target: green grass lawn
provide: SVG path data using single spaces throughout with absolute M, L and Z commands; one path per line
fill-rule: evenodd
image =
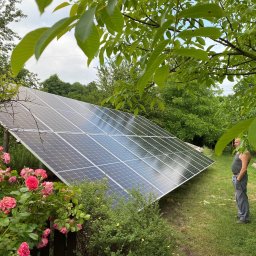
M 174 236 L 176 240 L 176 246 L 173 255 L 186 256 L 232 256 L 245 256 L 256 255 L 256 169 L 250 166 L 248 170 L 249 179 L 248 188 L 248 193 L 250 205 L 251 219 L 251 223 L 247 224 L 236 224 L 236 217 L 237 210 L 234 198 L 234 192 L 231 179 L 232 175 L 230 168 L 232 160 L 232 155 L 224 155 L 220 157 L 211 156 L 216 162 L 209 168 L 165 197 L 161 199 L 160 206 L 164 217 L 174 229 Z

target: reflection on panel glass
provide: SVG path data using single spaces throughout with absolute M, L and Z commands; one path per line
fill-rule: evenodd
M 127 161 L 126 164 L 133 169 L 137 171 L 137 172 L 148 180 L 156 187 L 164 193 L 168 193 L 170 190 L 174 189 L 177 185 L 173 180 L 162 174 L 162 172 L 158 171 L 155 169 L 154 169 L 143 161 L 141 160 L 134 160 L 132 161 Z
M 62 116 L 57 112 L 48 107 L 36 106 L 33 107 L 33 112 L 38 119 L 43 121 L 45 124 L 46 125 L 55 132 L 63 131 L 72 132 L 81 132 L 81 130 L 69 121 L 69 120 Z
M 151 122 L 149 120 L 142 116 L 138 116 L 138 118 L 142 124 L 144 124 L 145 127 L 150 127 L 154 132 L 156 136 L 171 137 L 169 136 L 173 137 L 173 135 L 171 135 L 171 134 L 167 132 L 159 126 L 158 126 Z
M 100 129 L 95 125 L 81 115 L 75 112 L 59 110 L 57 111 L 61 114 L 71 122 L 77 127 L 83 131 L 83 132 L 91 134 L 104 134 L 104 131 Z
M 130 141 L 131 140 L 135 143 L 137 144 L 142 148 L 148 152 L 152 155 L 154 156 L 155 155 L 162 155 L 163 153 L 154 146 L 148 143 L 147 143 L 146 139 L 136 136 L 137 137 L 130 137 Z
M 172 159 L 180 165 L 189 170 L 191 173 L 196 174 L 200 171 L 199 170 L 196 166 L 193 165 L 192 161 L 190 161 L 188 157 L 186 160 L 180 156 L 180 153 L 176 153 L 174 154 L 168 155 L 168 157 Z
M 187 151 L 183 151 L 175 154 L 178 154 L 183 161 L 185 161 L 189 162 L 194 166 L 195 166 L 197 170 L 199 170 L 203 169 L 208 165 L 203 164 L 203 162 L 201 161 L 197 161 L 199 160 L 194 157 L 190 157 L 192 156 L 188 154 Z
M 82 154 L 85 156 L 96 165 L 99 165 L 112 163 L 119 162 L 119 159 L 105 149 L 87 135 L 83 134 L 61 134 L 59 135 L 63 138 L 75 148 Z
M 183 177 L 183 172 L 180 172 L 172 167 L 171 165 L 168 165 L 168 162 L 165 162 L 166 157 L 167 156 L 163 155 L 162 156 L 146 158 L 141 159 L 150 166 L 159 172 L 168 179 L 172 181 L 175 184 L 180 184 L 186 181 L 187 179 L 184 175 Z M 167 157 L 168 161 L 170 160 Z
M 189 163 L 185 163 L 181 165 L 179 162 L 175 161 L 175 157 L 165 156 L 160 156 L 156 158 L 158 158 L 163 162 L 174 170 L 182 176 L 186 178 L 186 179 L 190 179 L 193 175 L 194 177 L 194 173 L 192 172 L 188 169 L 189 165 Z
M 129 191 L 133 189 L 134 189 L 141 191 L 144 195 L 152 193 L 156 196 L 158 197 L 164 194 L 156 188 L 143 178 L 137 174 L 131 169 L 124 164 L 122 163 L 116 163 L 118 164 L 113 164 L 101 166 L 101 169 L 107 174 L 111 177 L 119 184 L 127 190 Z
M 107 193 L 116 193 L 129 198 L 128 191 L 132 189 L 138 189 L 145 195 L 152 193 L 158 198 L 166 194 L 196 175 L 213 163 L 211 159 L 196 151 L 186 144 L 142 116 L 135 116 L 129 113 L 118 111 L 39 91 L 28 88 L 22 88 L 19 97 L 23 104 L 14 104 L 11 110 L 15 109 L 15 118 L 0 110 L 0 123 L 12 130 L 12 133 L 64 182 L 68 183 L 85 180 L 98 180 L 107 177 L 110 188 Z
M 137 157 L 141 158 L 145 157 L 152 156 L 150 153 L 137 144 L 135 143 L 130 139 L 126 136 L 113 136 L 114 141 L 115 140 L 128 149 L 134 153 Z
M 139 127 L 136 123 L 133 116 L 133 118 L 127 118 L 127 117 L 122 115 L 122 112 L 119 112 L 115 111 L 105 108 L 101 110 L 103 111 L 103 113 L 113 118 L 114 119 L 126 129 L 130 131 L 130 133 L 125 133 L 123 134 L 136 135 L 146 135 L 148 134 L 144 132 L 142 127 Z
M 43 160 L 47 165 L 51 167 L 51 169 L 57 172 L 70 169 L 86 167 L 92 166 L 92 164 L 88 161 L 58 136 L 52 133 L 42 133 L 40 134 L 36 132 L 14 132 L 31 150 L 33 152 Z
M 186 154 L 190 156 L 191 157 L 192 157 L 197 161 L 201 161 L 199 162 L 205 166 L 211 165 L 214 161 L 207 157 L 201 153 L 195 150 L 189 149 L 191 150 L 186 151 Z
M 141 122 L 140 122 L 138 117 L 133 115 L 129 113 L 119 111 L 109 110 L 112 111 L 116 116 L 120 116 L 126 123 L 126 126 L 131 130 L 137 135 L 144 135 L 151 136 L 155 136 L 155 134 L 151 127 L 146 126 Z M 140 132 L 136 132 L 137 129 Z
M 137 159 L 137 157 L 128 149 L 123 146 L 115 140 L 110 136 L 102 135 L 90 135 L 90 137 L 94 139 L 100 144 L 108 150 L 122 161 L 132 160 L 133 159 Z
M 118 111 L 120 112 L 115 111 L 115 112 L 117 115 L 121 115 L 123 119 L 127 121 L 130 124 L 128 125 L 134 126 L 142 132 L 143 132 L 144 135 L 151 136 L 162 136 L 162 134 L 160 133 L 156 133 L 155 131 L 155 127 L 151 126 L 144 122 L 142 117 L 138 115 L 136 116 L 135 116 L 130 113 L 124 112 Z M 113 109 L 112 111 L 114 111 Z
M 1 107 L 0 114 L 0 123 L 1 123 L 5 126 L 6 126 L 10 129 L 16 128 L 19 129 L 26 129 L 45 130 L 49 130 L 49 128 L 39 121 L 33 113 L 34 112 L 30 112 L 19 104 L 14 104 L 8 107 L 2 108 Z
M 72 183 L 76 184 L 85 181 L 103 181 L 107 183 L 108 189 L 107 194 L 116 195 L 127 198 L 129 197 L 128 193 L 116 183 L 104 174 L 99 168 L 95 167 L 89 167 L 85 168 L 72 170 L 69 170 L 61 173 L 61 175 L 68 183 Z
M 119 122 L 118 123 L 119 119 L 114 118 L 104 112 L 110 113 L 106 110 L 102 110 L 99 108 L 94 107 L 96 108 L 93 111 L 96 116 L 101 120 L 104 121 L 112 127 L 116 129 L 120 134 L 129 135 L 134 135 L 134 133 L 128 129 L 123 125 Z
M 153 140 L 157 142 L 156 143 L 160 144 L 165 150 L 164 152 L 167 154 L 171 154 L 175 152 L 179 152 L 180 150 L 180 149 L 176 147 L 174 143 L 172 143 L 173 138 L 169 139 L 168 138 L 154 137 Z

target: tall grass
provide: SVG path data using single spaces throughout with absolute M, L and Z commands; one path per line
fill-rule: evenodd
M 248 191 L 252 223 L 246 224 L 236 224 L 236 217 L 237 210 L 234 198 L 234 192 L 231 180 L 232 173 L 230 167 L 232 161 L 232 157 L 229 153 L 220 157 L 213 156 L 216 162 L 213 166 L 203 172 L 168 195 L 160 201 L 161 209 L 164 217 L 176 231 L 176 241 L 177 245 L 173 255 L 186 256 L 184 255 L 199 256 L 217 256 L 221 255 L 232 256 L 241 256 L 256 255 L 256 240 L 255 236 L 256 224 L 256 171 L 251 165 L 248 169 L 249 178 Z
M 12 169 L 20 170 L 25 167 L 28 167 L 36 169 L 39 168 L 40 163 L 38 159 L 34 157 L 34 155 L 23 146 L 23 145 L 15 143 L 12 143 L 9 151 L 11 155 L 11 165 Z
M 28 150 L 21 144 L 19 143 L 17 143 L 16 139 L 12 136 L 10 134 L 9 143 L 9 152 L 11 155 L 11 161 L 10 165 L 12 169 L 14 169 L 18 171 L 25 167 L 36 168 L 38 168 L 40 164 L 39 160 Z M 4 145 L 3 144 L 3 127 L 0 127 L 0 146 Z

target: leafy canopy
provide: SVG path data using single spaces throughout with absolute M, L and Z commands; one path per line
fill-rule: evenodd
M 48 28 L 43 28 L 34 30 L 24 37 L 19 44 L 27 47 L 17 47 L 13 54 L 11 64 L 15 75 L 31 56 L 31 49 L 38 60 L 46 47 L 54 38 L 58 38 L 67 32 L 73 30 L 78 45 L 87 57 L 89 65 L 94 57 L 99 57 L 101 65 L 108 58 L 115 56 L 117 65 L 125 59 L 141 69 L 140 75 L 135 82 L 136 89 L 141 93 L 150 85 L 155 84 L 163 86 L 170 77 L 173 82 L 180 83 L 196 80 L 201 84 L 207 87 L 217 82 L 221 82 L 226 78 L 231 80 L 256 73 L 256 45 L 255 12 L 255 0 L 242 1 L 230 0 L 223 1 L 211 0 L 188 0 L 172 1 L 162 0 L 152 1 L 140 0 L 136 1 L 118 0 L 76 0 L 62 3 L 55 7 L 54 11 L 64 8 L 70 8 L 70 16 L 60 20 Z M 42 1 L 36 0 L 39 9 L 41 13 L 55 0 L 46 0 Z M 246 127 L 249 131 L 249 137 L 256 148 L 256 134 L 250 134 L 253 129 L 249 127 L 256 122 L 248 122 Z M 223 149 L 219 148 L 218 153 Z M 232 136 L 237 136 L 234 132 Z

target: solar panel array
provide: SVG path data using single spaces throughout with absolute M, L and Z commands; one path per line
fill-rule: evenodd
M 135 116 L 129 113 L 114 110 L 28 88 L 21 87 L 18 97 L 19 101 L 13 102 L 0 109 L 0 122 L 5 127 L 58 177 L 67 184 L 88 180 L 92 181 L 107 178 L 110 188 L 109 192 L 128 197 L 130 189 L 138 189 L 144 194 L 153 193 L 158 199 L 173 190 L 205 169 L 212 164 L 212 160 L 192 148 L 158 126 L 141 116 Z

